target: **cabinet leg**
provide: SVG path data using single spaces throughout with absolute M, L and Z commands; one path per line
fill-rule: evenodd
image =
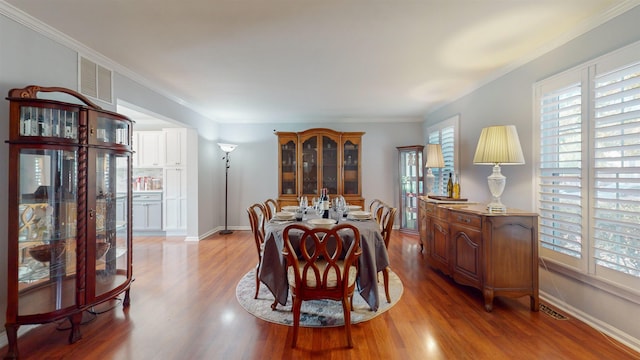
M 130 306 L 130 289 L 127 289 L 125 292 L 125 294 L 123 302 L 123 308 L 126 308 Z
M 79 312 L 69 316 L 69 320 L 71 324 L 71 328 L 69 336 L 69 343 L 71 344 L 76 342 L 82 338 L 82 333 L 81 335 L 80 327 L 82 320 L 83 316 L 83 312 Z
M 5 324 L 5 326 L 8 342 L 8 348 L 7 353 L 3 359 L 18 359 L 17 335 L 17 330 L 18 332 L 19 325 L 11 324 Z
M 493 302 L 494 294 L 492 290 L 486 289 L 483 291 L 485 306 L 484 304 L 485 309 L 487 312 L 491 312 L 493 307 Z
M 539 297 L 534 295 L 531 295 L 530 298 L 530 305 L 531 311 L 539 311 Z

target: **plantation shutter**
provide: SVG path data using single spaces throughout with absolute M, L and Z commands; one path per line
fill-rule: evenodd
M 539 180 L 539 239 L 542 247 L 577 259 L 582 259 L 583 235 L 582 217 L 583 213 L 582 191 L 583 187 L 582 172 L 583 168 L 582 157 L 583 139 L 582 86 L 579 80 L 542 94 L 540 101 L 540 157 Z
M 445 164 L 445 168 L 432 168 L 432 172 L 435 178 L 434 189 L 434 193 L 441 195 L 446 195 L 446 186 L 449 174 L 455 171 L 455 126 L 448 126 L 428 134 L 428 143 L 433 144 L 441 144 L 443 157 Z
M 593 220 L 594 256 L 596 264 L 611 269 L 640 278 L 640 235 L 637 228 L 640 220 L 640 62 L 604 74 L 596 75 L 594 87 L 594 110 L 593 193 Z

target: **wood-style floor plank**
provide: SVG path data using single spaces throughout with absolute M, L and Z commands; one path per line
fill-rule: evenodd
M 575 319 L 557 320 L 541 312 L 530 312 L 528 296 L 518 299 L 495 298 L 493 313 L 484 312 L 482 294 L 477 290 L 455 284 L 450 279 L 427 267 L 416 236 L 393 231 L 390 249 L 391 266 L 404 283 L 404 292 L 398 304 L 387 312 L 367 322 L 355 324 L 352 328 L 355 349 L 347 349 L 343 328 L 311 329 L 301 327 L 297 350 L 290 348 L 292 328 L 263 321 L 247 313 L 235 299 L 235 287 L 242 276 L 254 268 L 257 257 L 250 231 L 237 231 L 230 235 L 214 235 L 199 242 L 185 242 L 178 238 L 138 237 L 134 239 L 134 281 L 131 291 L 131 307 L 125 311 L 120 304 L 104 304 L 94 310 L 101 313 L 92 321 L 82 326 L 83 339 L 74 344 L 67 344 L 68 331 L 56 330 L 66 323 L 45 324 L 19 338 L 19 349 L 23 359 L 258 359 L 266 358 L 291 359 L 640 359 L 640 355 Z

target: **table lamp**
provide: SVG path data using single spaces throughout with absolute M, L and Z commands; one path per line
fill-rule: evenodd
M 432 172 L 432 168 L 443 168 L 445 165 L 443 157 L 441 145 L 439 144 L 427 144 L 426 162 L 425 166 L 427 169 L 426 179 L 427 195 L 434 195 L 433 191 L 433 187 L 435 182 L 435 177 Z
M 500 165 L 524 164 L 525 162 L 516 128 L 514 125 L 504 125 L 500 126 L 492 126 L 484 128 L 481 133 L 477 146 L 475 155 L 473 160 L 474 164 L 493 165 L 493 173 L 487 178 L 490 191 L 493 197 L 492 201 L 487 205 L 488 211 L 502 212 L 506 212 L 506 206 L 503 205 L 500 198 L 504 190 L 506 183 L 506 177 L 501 174 Z

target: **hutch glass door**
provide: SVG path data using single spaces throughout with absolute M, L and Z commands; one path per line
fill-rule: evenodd
M 328 195 L 334 195 L 338 194 L 338 144 L 334 139 L 327 136 L 322 136 L 322 188 L 327 188 Z
M 304 139 L 301 144 L 302 148 L 302 171 L 303 175 L 302 184 L 302 194 L 314 196 L 319 195 L 318 188 L 318 154 L 317 150 L 318 146 L 318 140 L 317 136 L 314 136 Z
M 281 177 L 280 189 L 281 189 L 280 195 L 284 194 L 289 195 L 296 194 L 297 190 L 296 176 L 297 152 L 295 139 L 284 139 L 284 143 L 280 144 Z
M 359 144 L 348 139 L 343 145 L 344 179 L 344 185 L 343 193 L 346 195 L 360 194 L 359 183 L 359 166 L 358 162 L 359 156 Z
M 18 315 L 23 316 L 45 313 L 70 307 L 75 305 L 76 274 L 76 260 L 75 256 L 76 240 L 77 191 L 78 185 L 77 171 L 78 161 L 76 151 L 22 148 L 19 151 L 19 162 L 18 220 Z

